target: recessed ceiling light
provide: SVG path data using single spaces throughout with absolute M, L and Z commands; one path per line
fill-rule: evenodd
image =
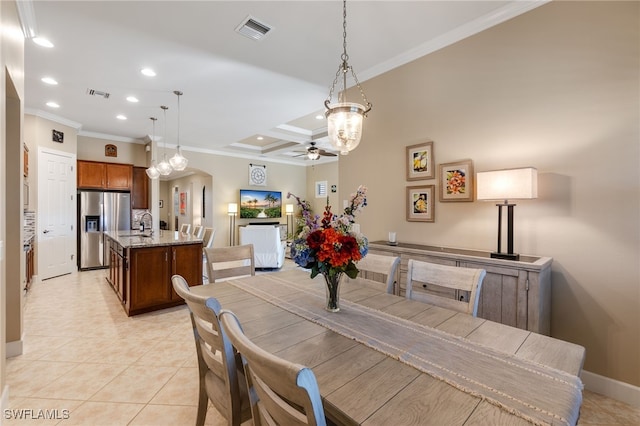
M 156 75 L 155 71 L 149 68 L 145 68 L 141 70 L 141 73 L 146 76 L 152 77 L 156 76 Z
M 124 115 L 120 114 L 121 115 L 117 115 L 116 118 L 120 120 L 125 120 L 128 118 Z
M 315 118 L 319 120 L 321 120 L 325 118 L 323 115 L 316 115 Z
M 258 136 L 257 139 L 258 140 L 262 140 L 265 139 L 261 136 Z
M 46 103 L 46 105 L 52 108 L 58 108 L 61 106 L 55 102 L 51 101 L 50 101 Z
M 35 37 L 31 40 L 33 40 L 33 42 L 40 46 L 48 48 L 50 48 L 54 47 L 53 43 L 51 43 L 48 39 L 41 37 Z
M 58 83 L 56 80 L 50 77 L 44 77 L 40 80 L 43 82 L 50 85 L 57 85 Z
M 130 102 L 135 103 L 139 102 L 139 101 L 136 97 L 132 96 L 129 96 L 125 99 Z

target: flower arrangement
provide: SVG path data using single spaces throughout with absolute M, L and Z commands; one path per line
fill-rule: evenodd
M 291 258 L 300 266 L 311 271 L 311 279 L 322 273 L 326 278 L 333 279 L 343 273 L 351 278 L 355 278 L 359 272 L 355 263 L 365 256 L 368 250 L 368 239 L 360 233 L 352 230 L 356 215 L 366 206 L 366 187 L 359 186 L 356 193 L 352 194 L 348 205 L 344 210 L 343 214 L 338 215 L 332 214 L 328 199 L 322 218 L 318 215 L 313 215 L 309 203 L 288 192 L 287 198 L 294 197 L 302 210 L 301 231 L 295 238 L 291 246 Z

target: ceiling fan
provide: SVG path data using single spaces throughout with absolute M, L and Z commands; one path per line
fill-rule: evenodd
M 325 156 L 329 157 L 336 156 L 336 154 L 332 153 L 316 147 L 316 142 L 310 142 L 310 146 L 306 150 L 304 153 L 301 153 L 295 157 L 306 155 L 308 159 L 312 160 L 316 160 L 320 158 L 320 156 Z

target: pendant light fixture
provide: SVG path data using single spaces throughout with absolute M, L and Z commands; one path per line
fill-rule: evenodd
M 156 150 L 152 148 L 152 155 L 151 166 L 146 169 L 146 173 L 150 179 L 159 179 L 160 173 L 156 165 L 155 154 Z M 153 123 L 152 130 L 151 144 L 153 145 L 155 138 L 155 121 L 158 119 L 154 117 L 150 117 Z
M 163 160 L 158 164 L 157 168 L 159 172 L 162 176 L 168 176 L 172 170 L 171 166 L 167 160 L 166 151 L 166 111 L 168 107 L 163 105 L 160 109 L 163 109 L 164 117 L 164 126 L 165 126 L 164 130 L 163 151 Z
M 341 62 L 337 71 L 328 96 L 324 103 L 327 110 L 325 113 L 327 119 L 328 133 L 329 140 L 333 147 L 339 151 L 342 155 L 346 155 L 352 150 L 356 148 L 360 142 L 362 135 L 362 128 L 363 120 L 366 115 L 371 109 L 372 105 L 367 99 L 354 71 L 348 63 L 347 45 L 346 36 L 346 0 L 343 0 L 343 52 L 341 56 Z M 348 72 L 351 72 L 357 86 L 366 106 L 357 103 L 347 102 L 346 98 L 347 86 L 346 80 Z M 339 79 L 342 81 L 342 89 L 339 93 L 337 103 L 331 103 L 334 90 Z
M 180 96 L 184 93 L 176 90 L 177 91 L 172 92 L 177 95 L 178 99 L 178 116 L 177 139 L 177 150 L 175 154 L 169 161 L 173 169 L 177 171 L 182 171 L 187 167 L 188 161 L 181 153 L 180 140 Z

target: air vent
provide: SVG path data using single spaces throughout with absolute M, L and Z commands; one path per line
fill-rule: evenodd
M 87 89 L 87 94 L 93 96 L 97 96 L 105 98 L 103 99 L 108 99 L 110 95 L 109 93 L 92 89 Z
M 248 16 L 236 29 L 237 32 L 249 38 L 256 40 L 260 40 L 264 38 L 273 28 L 267 24 L 257 21 L 254 17 Z

